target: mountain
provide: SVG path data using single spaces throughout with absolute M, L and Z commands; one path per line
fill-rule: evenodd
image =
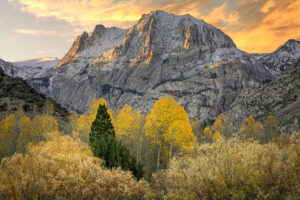
M 15 71 L 15 67 L 12 63 L 4 61 L 5 60 L 0 59 L 0 67 L 4 72 L 5 73 L 12 76 L 13 74 L 14 76 Z
M 59 60 L 58 58 L 50 57 L 44 57 L 40 58 L 29 60 L 14 62 L 7 62 L 3 60 L 0 59 L 0 66 L 4 71 L 6 74 L 15 77 L 19 77 L 25 80 L 40 78 L 44 76 L 49 73 L 49 71 L 53 68 L 58 64 Z
M 300 42 L 296 40 L 290 39 L 285 44 L 280 47 L 275 51 L 269 54 L 252 54 L 260 61 L 261 61 L 264 66 L 266 66 L 273 75 L 278 76 L 292 64 L 296 59 L 300 57 Z
M 54 111 L 56 116 L 62 119 L 66 120 L 69 112 L 51 99 L 47 97 L 43 94 L 39 93 L 28 85 L 25 81 L 20 78 L 18 78 L 6 75 L 2 69 L 7 67 L 7 63 L 7 62 L 1 60 L 0 63 L 0 121 L 4 117 L 18 109 L 18 107 L 22 107 L 27 113 L 33 110 L 33 106 L 36 105 L 38 106 L 39 110 L 44 106 L 47 101 L 54 104 Z M 2 66 L 4 62 L 6 66 Z
M 234 102 L 229 110 L 225 113 L 232 123 L 233 122 L 235 127 L 239 127 L 245 118 L 251 115 L 261 122 L 265 120 L 268 115 L 273 115 L 277 120 L 282 130 L 287 132 L 300 129 L 300 56 L 296 62 L 295 62 L 285 71 L 277 78 L 271 82 L 265 85 L 265 87 L 259 88 L 253 90 L 247 95 Z
M 43 76 L 43 74 L 47 73 L 58 64 L 59 60 L 58 58 L 52 57 L 43 57 L 41 58 L 36 59 L 21 61 L 12 63 L 15 67 L 16 74 L 15 72 L 14 76 L 15 76 L 23 78 L 25 80 L 31 79 Z
M 202 121 L 214 120 L 220 113 L 226 112 L 230 113 L 246 100 L 245 99 L 273 83 L 275 78 L 286 69 L 289 64 L 295 61 L 300 51 L 298 47 L 299 42 L 295 40 L 290 40 L 276 51 L 269 54 L 249 54 L 238 49 L 230 37 L 218 29 L 204 22 L 189 15 L 178 16 L 161 11 L 156 11 L 144 15 L 131 29 L 107 28 L 102 25 L 97 25 L 91 34 L 84 32 L 78 36 L 69 50 L 56 66 L 49 69 L 46 73 L 42 73 L 26 80 L 32 87 L 54 99 L 69 110 L 75 110 L 80 113 L 87 111 L 89 104 L 93 98 L 105 98 L 113 109 L 121 107 L 125 104 L 129 104 L 145 113 L 149 112 L 153 104 L 158 98 L 168 95 L 174 95 L 191 117 L 197 117 Z M 232 119 L 239 119 L 235 124 L 239 123 L 247 114 L 252 113 L 251 109 L 236 115 L 227 114 Z M 273 99 L 272 93 L 267 97 Z M 259 112 L 266 112 L 264 108 Z M 7 70 L 11 69 L 8 65 Z
M 101 97 L 106 98 L 112 108 L 121 107 L 127 103 L 141 110 L 146 113 L 150 111 L 153 103 L 160 97 L 172 94 L 185 108 L 190 115 L 198 117 L 202 120 L 213 118 L 228 109 L 239 96 L 247 94 L 251 89 L 259 87 L 275 78 L 255 57 L 238 49 L 230 37 L 218 29 L 204 22 L 189 15 L 178 16 L 160 11 L 156 11 L 145 15 L 134 26 L 127 30 L 97 26 L 91 34 L 84 33 L 78 37 L 68 52 L 56 67 L 46 77 L 28 81 L 32 86 L 46 94 L 70 110 L 75 110 L 81 113 L 87 110 L 91 99 Z M 115 42 L 104 42 L 109 38 Z

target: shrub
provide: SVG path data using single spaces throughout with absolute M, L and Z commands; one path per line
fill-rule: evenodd
M 196 148 L 196 153 L 191 158 L 184 158 L 172 159 L 170 166 L 164 173 L 156 174 L 153 178 L 152 186 L 153 192 L 149 196 L 158 198 L 165 199 L 297 199 L 300 195 L 300 170 L 299 166 L 300 160 L 300 142 L 299 137 L 282 146 L 272 143 L 262 145 L 257 142 L 241 142 L 236 139 L 226 140 L 221 139 L 211 145 L 207 144 L 202 145 Z
M 12 157 L 3 159 L 0 168 L 0 199 L 101 199 L 105 200 L 118 199 L 143 199 L 147 185 L 145 181 L 136 181 L 133 177 L 131 173 L 119 170 L 121 169 L 111 170 L 105 169 L 101 167 L 102 160 L 92 156 L 92 152 L 87 144 L 78 141 L 74 141 L 71 137 L 66 136 L 53 137 L 49 142 L 44 142 L 36 146 L 29 147 L 28 152 L 24 155 L 16 154 Z

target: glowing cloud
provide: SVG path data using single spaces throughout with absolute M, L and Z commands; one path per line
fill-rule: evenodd
M 14 29 L 15 32 L 20 34 L 31 35 L 37 36 L 40 35 L 45 35 L 52 36 L 57 34 L 56 31 L 48 31 L 44 30 L 28 29 Z
M 106 26 L 116 26 L 126 28 L 134 24 L 141 16 L 144 13 L 159 9 L 176 14 L 190 14 L 198 18 L 202 18 L 207 22 L 221 29 L 230 36 L 231 36 L 239 48 L 248 52 L 271 52 L 290 38 L 300 39 L 300 0 L 234 0 L 230 1 L 226 0 L 213 0 L 209 1 L 205 0 L 146 0 L 142 1 L 138 0 L 8 0 L 11 2 L 21 6 L 22 11 L 34 14 L 37 18 L 50 17 L 54 17 L 60 20 L 64 20 L 71 24 L 77 33 L 87 30 L 91 30 L 96 24 L 103 24 Z

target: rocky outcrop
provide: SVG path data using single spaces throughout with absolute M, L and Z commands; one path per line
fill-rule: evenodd
M 252 90 L 248 95 L 242 96 L 238 99 L 232 104 L 230 109 L 226 113 L 226 115 L 234 125 L 237 129 L 243 121 L 243 119 L 251 115 L 261 122 L 265 120 L 268 115 L 273 115 L 279 123 L 282 129 L 282 131 L 287 133 L 293 130 L 300 130 L 300 58 L 293 64 L 276 79 L 269 83 L 263 87 Z
M 4 72 L 5 73 L 11 76 L 14 76 L 17 72 L 16 68 L 15 67 L 12 63 L 4 61 L 5 60 L 0 59 L 0 67 Z
M 113 27 L 111 28 L 106 28 L 102 25 L 97 25 L 92 33 L 88 34 L 87 32 L 83 32 L 82 35 L 78 36 L 69 50 L 65 56 L 61 60 L 57 65 L 57 67 L 61 67 L 61 66 L 70 64 L 75 61 L 76 58 L 80 59 L 86 59 L 95 57 L 102 52 L 108 49 L 114 48 L 121 43 L 127 31 L 126 29 L 121 29 Z
M 289 67 L 292 63 L 296 61 L 296 59 L 300 57 L 300 42 L 296 40 L 290 39 L 283 45 L 273 52 L 268 54 L 253 54 L 273 75 L 278 76 Z

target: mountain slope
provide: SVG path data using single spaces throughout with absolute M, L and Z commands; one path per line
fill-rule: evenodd
M 294 108 L 299 104 L 292 99 L 300 93 L 295 88 L 298 82 L 288 68 L 278 79 L 274 80 L 276 76 L 286 70 L 289 64 L 295 61 L 298 54 L 300 54 L 299 42 L 291 39 L 272 54 L 248 54 L 238 49 L 230 37 L 218 29 L 204 22 L 189 15 L 178 16 L 161 11 L 156 11 L 145 15 L 134 26 L 127 30 L 115 28 L 106 28 L 101 25 L 97 25 L 91 34 L 85 32 L 77 38 L 63 59 L 54 67 L 45 73 L 27 79 L 28 83 L 34 88 L 52 98 L 70 110 L 75 110 L 81 113 L 88 110 L 92 98 L 105 98 L 112 108 L 120 108 L 125 104 L 129 104 L 145 113 L 149 112 L 153 103 L 159 98 L 168 95 L 174 95 L 191 117 L 198 117 L 202 121 L 215 119 L 220 113 L 227 112 L 228 117 L 233 121 L 236 127 L 240 124 L 242 119 L 252 114 L 262 121 L 266 115 L 282 109 L 283 117 L 277 117 L 282 123 L 287 122 L 287 129 L 294 127 L 290 122 L 298 117 L 299 109 L 293 109 L 294 114 L 289 118 L 290 107 Z M 289 81 L 287 91 L 293 92 L 285 94 L 284 87 L 279 83 Z M 285 104 L 279 103 L 280 95 L 289 100 Z M 264 102 L 264 98 L 268 99 L 270 104 L 264 103 L 262 107 L 258 101 Z M 272 98 L 280 107 L 270 106 Z M 244 107 L 250 105 L 256 105 L 255 109 Z M 11 66 L 7 63 L 6 71 L 10 70 Z M 280 77 L 284 77 L 287 79 L 282 81 Z M 276 92 L 277 86 L 281 92 Z M 244 103 L 250 98 L 251 102 Z
M 272 53 L 268 54 L 254 54 L 255 57 L 260 61 L 261 61 L 264 66 L 266 66 L 273 75 L 278 76 L 285 70 L 294 62 L 296 61 L 296 59 L 300 57 L 300 41 L 299 41 L 291 39 L 287 41 L 287 42 Z
M 242 120 L 250 115 L 254 116 L 257 119 L 262 122 L 265 120 L 268 115 L 272 115 L 276 118 L 283 130 L 289 131 L 294 130 L 300 130 L 300 58 L 293 64 L 276 79 L 269 83 L 264 87 L 252 91 L 247 95 L 233 103 L 230 109 L 226 112 L 226 116 L 234 123 L 235 127 L 239 127 L 242 122 Z
M 0 67 L 4 72 L 5 73 L 11 76 L 15 76 L 14 75 L 16 72 L 15 66 L 11 63 L 9 62 L 3 61 L 5 60 L 0 59 Z
M 55 102 L 51 99 L 40 93 L 39 93 L 28 85 L 25 81 L 20 78 L 11 77 L 5 74 L 0 66 L 0 119 L 13 112 L 17 110 L 19 106 L 23 108 L 26 112 L 32 111 L 34 105 L 37 105 L 40 110 L 45 104 L 47 100 L 54 105 L 55 111 L 55 115 L 61 118 L 65 119 L 68 115 L 68 111 Z

